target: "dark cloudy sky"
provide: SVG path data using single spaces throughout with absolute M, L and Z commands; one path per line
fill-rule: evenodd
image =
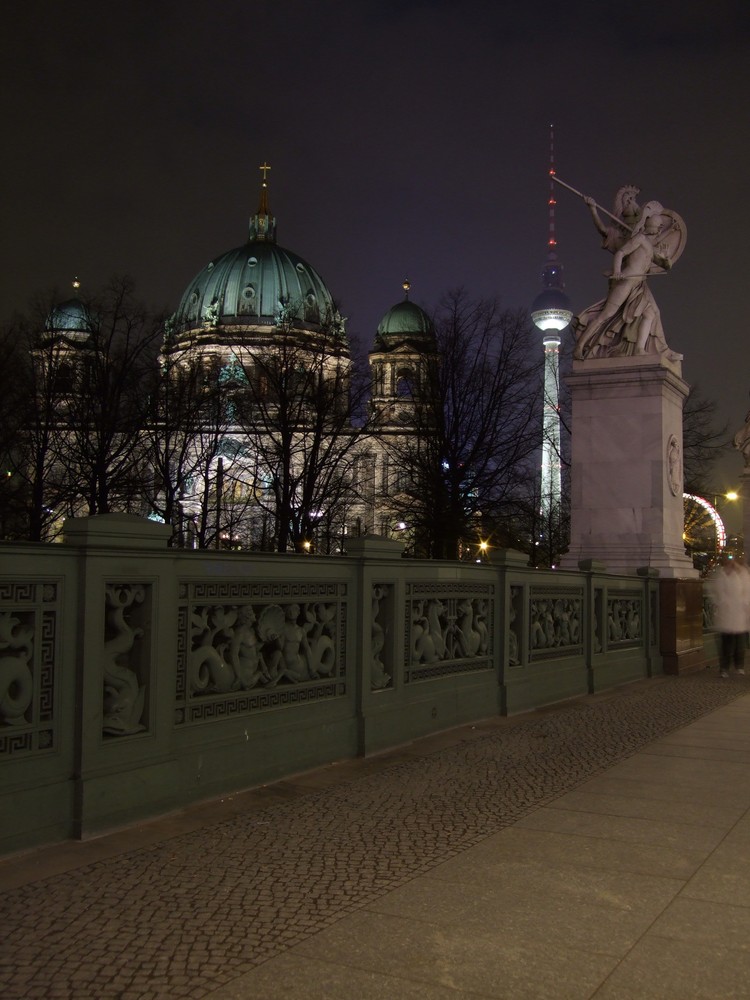
M 211 258 L 243 242 L 258 196 L 260 162 L 271 163 L 270 192 L 280 241 L 318 269 L 349 318 L 348 328 L 368 345 L 383 313 L 401 297 L 401 281 L 409 276 L 414 300 L 429 306 L 447 289 L 462 285 L 475 295 L 498 294 L 508 306 L 528 306 L 535 296 L 546 252 L 548 124 L 555 123 L 558 175 L 610 208 L 617 187 L 630 182 L 684 217 L 688 246 L 672 273 L 652 280 L 670 346 L 684 354 L 684 376 L 720 402 L 722 418 L 738 428 L 750 406 L 750 364 L 745 303 L 750 275 L 748 188 L 750 184 L 750 5 L 744 0 L 636 2 L 477 2 L 473 0 L 251 0 L 35 3 L 14 2 L 2 29 L 3 215 L 4 266 L 0 272 L 1 316 L 25 306 L 32 292 L 58 286 L 64 294 L 74 273 L 92 290 L 114 273 L 132 273 L 142 296 L 154 306 L 174 308 L 193 275 Z M 556 226 L 568 290 L 576 311 L 603 296 L 610 263 L 581 201 L 560 191 Z M 716 487 L 735 485 L 742 461 L 734 454 Z

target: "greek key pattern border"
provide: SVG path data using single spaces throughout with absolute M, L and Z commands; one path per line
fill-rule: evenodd
M 297 705 L 308 704 L 345 695 L 345 684 L 336 682 L 328 682 L 324 684 L 314 683 L 303 685 L 296 685 L 292 688 L 267 690 L 256 692 L 245 692 L 241 695 L 229 696 L 218 696 L 204 699 L 198 704 L 191 704 L 189 708 L 189 723 L 212 722 L 265 710 Z
M 495 667 L 491 659 L 478 659 L 459 660 L 444 662 L 434 665 L 421 667 L 408 667 L 405 672 L 405 683 L 430 680 L 444 676 L 492 671 Z
M 8 689 L 12 686 L 17 697 L 28 683 L 28 696 L 18 710 L 20 714 L 11 722 L 0 723 L 0 762 L 27 756 L 55 752 L 58 738 L 56 711 L 57 689 L 56 665 L 58 654 L 59 619 L 62 595 L 62 578 L 30 581 L 0 580 L 0 613 L 12 630 L 7 636 L 3 653 L 10 669 Z M 28 639 L 22 643 L 17 637 L 20 628 Z M 0 697 L 9 693 L 2 687 Z
M 263 581 L 253 582 L 237 580 L 212 580 L 210 581 L 181 581 L 178 586 L 179 600 L 197 603 L 234 603 L 295 601 L 300 602 L 331 600 L 343 600 L 347 595 L 347 584 L 342 582 L 314 582 Z

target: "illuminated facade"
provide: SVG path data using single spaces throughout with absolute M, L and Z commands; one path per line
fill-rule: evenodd
M 283 354 L 295 380 L 310 388 L 314 371 L 327 384 L 332 407 L 346 409 L 351 362 L 344 321 L 323 279 L 309 263 L 276 242 L 276 218 L 270 213 L 265 164 L 259 206 L 250 221 L 248 242 L 211 260 L 191 281 L 166 329 L 164 357 L 186 366 L 199 359 L 207 366 L 213 366 L 228 389 L 252 381 L 252 394 L 262 418 L 259 429 L 228 426 L 222 431 L 223 441 L 201 476 L 192 477 L 189 496 L 180 503 L 188 523 L 196 520 L 203 498 L 213 491 L 224 527 L 222 542 L 264 547 L 269 533 L 264 523 L 258 524 L 259 511 L 270 511 L 277 501 L 270 494 L 266 444 L 263 427 L 276 424 L 273 399 L 282 390 L 271 384 L 264 404 L 255 383 L 275 376 L 269 357 Z M 304 485 L 311 478 L 323 483 L 325 462 L 310 476 L 311 453 L 325 453 L 326 441 L 304 424 L 316 406 L 297 408 L 288 397 L 285 401 L 294 412 L 295 427 L 284 447 L 289 454 L 287 475 L 299 481 L 289 504 L 314 509 L 315 516 L 304 532 L 306 550 L 341 551 L 347 534 L 379 533 L 409 541 L 409 526 L 402 523 L 398 500 L 400 490 L 398 462 L 389 459 L 414 426 L 414 405 L 426 383 L 426 366 L 437 354 L 431 320 L 419 306 L 409 301 L 409 283 L 404 282 L 405 298 L 386 313 L 378 326 L 370 356 L 370 417 L 378 429 L 357 441 L 357 427 L 332 418 L 338 442 L 327 458 L 351 484 L 351 490 L 341 489 L 332 504 L 324 486 Z
M 403 450 L 402 443 L 415 428 L 417 419 L 416 408 L 431 384 L 431 369 L 437 364 L 438 350 L 432 322 L 423 309 L 409 300 L 410 282 L 403 282 L 405 297 L 387 312 L 378 326 L 373 347 L 368 356 L 372 382 L 371 408 L 379 433 L 369 442 L 374 501 L 367 512 L 368 522 L 376 532 L 386 537 L 398 537 L 409 547 L 414 543 L 413 526 L 402 520 L 405 470 L 403 458 L 394 460 Z
M 276 219 L 270 212 L 265 164 L 259 203 L 244 243 L 211 259 L 190 281 L 174 314 L 166 321 L 159 363 L 158 398 L 163 403 L 138 445 L 134 463 L 149 482 L 129 510 L 175 525 L 176 544 L 192 547 L 272 548 L 285 524 L 292 524 L 291 537 L 282 541 L 306 551 L 342 552 L 346 536 L 376 532 L 412 544 L 411 527 L 402 509 L 405 490 L 404 445 L 414 433 L 418 402 L 431 382 L 429 376 L 438 356 L 431 318 L 409 298 L 409 283 L 404 283 L 405 298 L 388 310 L 378 326 L 368 358 L 370 378 L 357 387 L 344 320 L 323 278 L 305 259 L 276 243 Z M 61 371 L 66 363 L 78 368 L 89 353 L 94 326 L 76 297 L 52 310 L 41 341 Z M 85 505 L 63 514 L 85 514 Z

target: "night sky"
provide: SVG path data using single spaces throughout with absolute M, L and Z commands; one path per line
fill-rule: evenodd
M 32 293 L 57 287 L 66 298 L 74 274 L 93 292 L 113 274 L 132 273 L 141 297 L 155 307 L 173 310 L 195 273 L 211 259 L 245 241 L 248 218 L 257 208 L 261 162 L 270 162 L 270 206 L 278 221 L 278 241 L 317 268 L 348 318 L 348 331 L 369 347 L 379 319 L 402 296 L 401 283 L 408 275 L 414 300 L 429 308 L 445 290 L 463 285 L 474 295 L 498 295 L 507 307 L 528 307 L 540 288 L 540 269 L 546 258 L 549 124 L 555 123 L 557 174 L 610 209 L 616 189 L 627 182 L 680 214 L 687 226 L 687 248 L 671 273 L 651 279 L 670 347 L 684 354 L 683 375 L 718 403 L 731 432 L 740 426 L 750 405 L 750 364 L 745 314 L 750 270 L 748 190 L 750 186 L 750 5 L 744 0 L 645 3 L 362 0 L 331 2 L 157 0 L 146 3 L 17 3 L 2 22 L 4 259 L 0 280 L 0 316 L 25 308 Z M 575 312 L 604 296 L 610 262 L 582 201 L 559 189 L 557 211 L 559 253 Z M 716 488 L 736 486 L 743 462 L 735 452 L 722 465 Z

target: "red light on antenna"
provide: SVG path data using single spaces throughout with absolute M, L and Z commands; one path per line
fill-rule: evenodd
M 548 244 L 551 246 L 556 246 L 557 242 L 554 238 L 552 238 L 548 240 Z
M 548 204 L 551 205 L 556 205 L 556 201 L 555 199 L 551 197 L 549 200 Z
M 555 175 L 555 173 L 556 173 L 554 168 L 550 168 L 549 173 L 551 175 Z

